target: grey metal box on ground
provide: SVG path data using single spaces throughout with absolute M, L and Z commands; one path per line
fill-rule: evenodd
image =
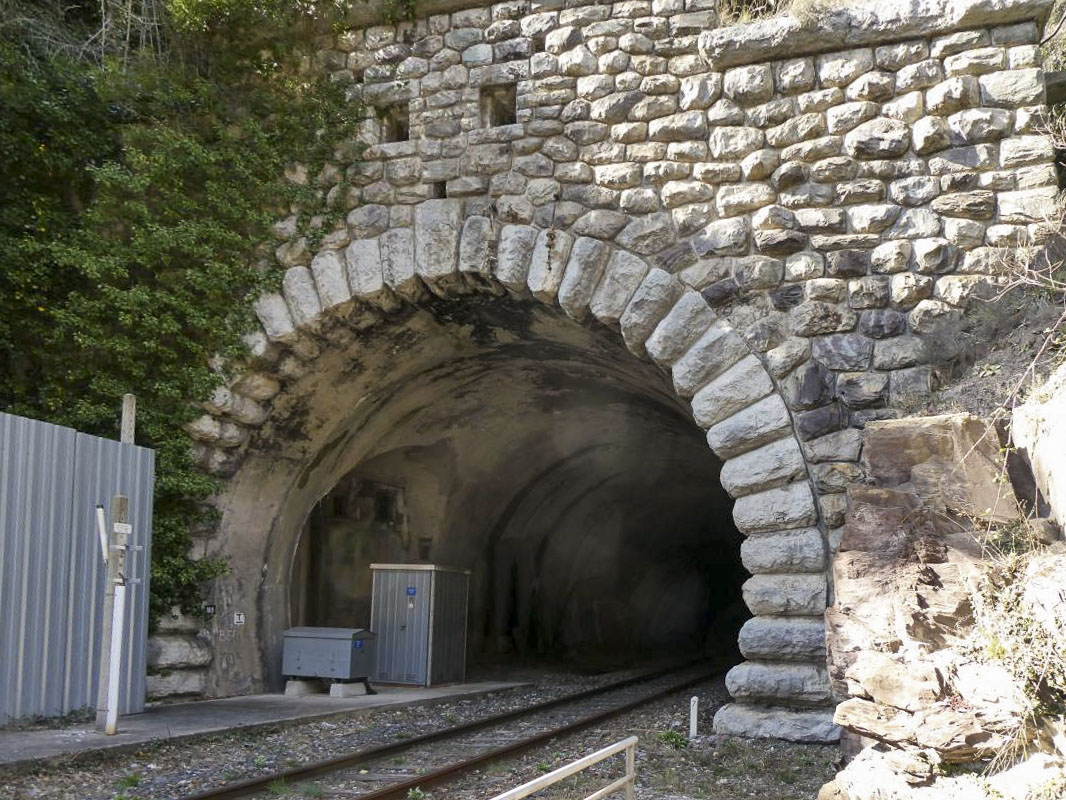
M 376 681 L 427 686 L 460 681 L 465 678 L 469 570 L 426 564 L 371 564 L 373 579 L 371 615 L 371 627 L 378 636 L 377 667 L 373 677 Z
M 298 627 L 284 631 L 284 640 L 282 674 L 287 677 L 308 677 L 347 680 L 368 679 L 373 676 L 375 665 L 375 634 L 365 629 L 320 627 Z

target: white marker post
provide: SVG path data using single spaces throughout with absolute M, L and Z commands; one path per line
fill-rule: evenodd
M 690 714 L 688 738 L 691 740 L 696 738 L 697 734 L 697 728 L 698 706 L 699 701 L 697 695 L 690 698 Z
M 111 502 L 111 530 L 107 531 L 102 507 L 97 506 L 97 524 L 107 568 L 106 589 L 100 657 L 100 669 L 97 696 L 96 728 L 108 735 L 116 735 L 124 648 L 128 543 L 132 528 L 129 522 L 129 498 L 123 495 L 115 495 Z M 122 444 L 133 444 L 135 432 L 136 396 L 127 393 L 123 398 L 120 437 Z M 99 530 L 102 523 L 105 531 Z

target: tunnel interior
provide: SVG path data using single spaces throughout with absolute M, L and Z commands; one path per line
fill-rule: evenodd
M 591 667 L 621 666 L 664 656 L 733 653 L 737 630 L 747 615 L 739 594 L 745 574 L 739 562 L 740 537 L 731 520 L 732 502 L 719 483 L 720 464 L 665 373 L 627 352 L 616 331 L 573 322 L 557 310 L 499 298 L 435 310 L 430 321 L 420 314 L 418 337 L 390 337 L 392 359 L 420 346 L 428 327 L 451 343 L 431 364 L 401 378 L 371 404 L 370 417 L 388 422 L 373 427 L 351 416 L 333 438 L 333 449 L 359 451 L 350 458 L 331 452 L 333 467 L 306 516 L 292 554 L 289 581 L 290 624 L 365 628 L 370 620 L 371 563 L 434 563 L 470 569 L 468 661 L 471 665 L 548 661 Z M 334 403 L 368 404 L 337 389 Z

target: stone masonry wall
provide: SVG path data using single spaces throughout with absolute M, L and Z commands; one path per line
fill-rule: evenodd
M 714 0 L 632 0 L 604 3 L 502 2 L 396 25 L 346 31 L 321 42 L 313 64 L 348 85 L 351 99 L 383 112 L 400 103 L 409 115 L 410 139 L 382 143 L 387 125 L 373 111 L 331 166 L 315 177 L 294 166 L 292 180 L 314 182 L 347 219 L 325 235 L 316 253 L 296 231 L 296 215 L 278 222 L 276 260 L 287 269 L 284 292 L 258 300 L 262 330 L 249 335 L 250 368 L 206 403 L 208 414 L 189 428 L 205 468 L 224 476 L 236 475 L 278 393 L 295 389 L 341 318 L 349 331 L 375 325 L 402 304 L 478 291 L 511 292 L 559 303 L 569 315 L 619 328 L 629 349 L 667 369 L 724 465 L 722 483 L 737 500 L 733 518 L 744 534 L 745 600 L 755 615 L 739 635 L 746 662 L 729 673 L 729 688 L 737 702 L 718 714 L 719 732 L 831 740 L 833 694 L 825 670 L 823 613 L 833 594 L 825 578 L 826 559 L 843 523 L 848 485 L 862 479 L 860 427 L 931 389 L 973 298 L 1002 281 L 1003 249 L 1037 241 L 1058 192 L 1053 146 L 1040 130 L 1044 99 L 1036 20 L 1050 5 L 1042 0 L 925 0 L 920 24 L 879 23 L 876 3 L 834 16 L 825 42 L 861 41 L 864 46 L 768 61 L 754 38 L 761 24 L 715 30 Z M 488 127 L 482 90 L 515 87 L 515 123 Z M 816 50 L 820 29 L 789 19 L 798 52 Z M 356 139 L 372 144 L 357 159 Z

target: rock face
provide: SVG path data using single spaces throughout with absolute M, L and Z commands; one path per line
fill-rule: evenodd
M 852 749 L 865 742 L 867 748 L 822 795 L 854 800 L 925 797 L 913 787 L 932 782 L 941 763 L 977 761 L 1000 753 L 1026 717 L 1030 705 L 1012 676 L 998 665 L 973 661 L 966 639 L 974 621 L 971 591 L 985 563 L 979 539 L 982 521 L 1004 524 L 1018 519 L 1018 507 L 1009 485 L 1000 480 L 998 437 L 986 423 L 966 414 L 868 423 L 862 459 L 871 485 L 849 487 L 846 521 L 831 569 L 835 598 L 826 615 L 830 682 L 840 702 L 833 720 L 844 728 Z M 1047 575 L 1061 571 L 1061 559 L 1050 558 Z

